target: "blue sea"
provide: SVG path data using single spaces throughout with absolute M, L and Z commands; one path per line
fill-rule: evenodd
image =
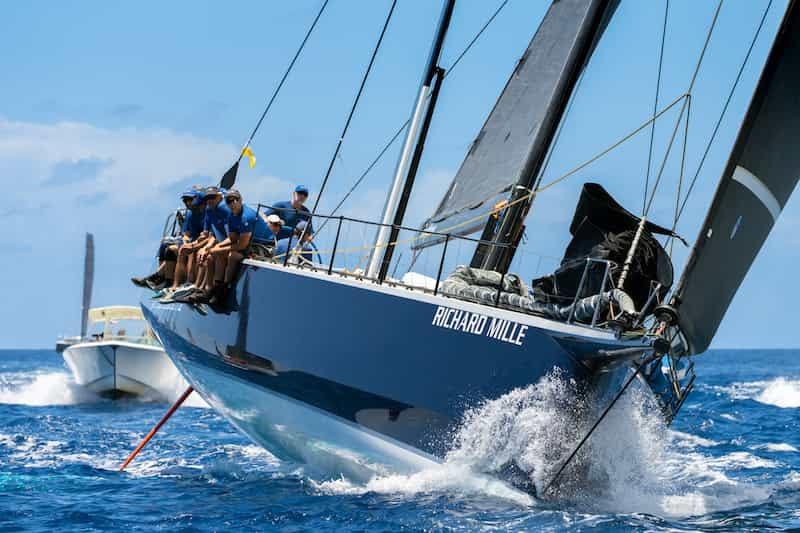
M 592 442 L 592 468 L 603 472 L 605 482 L 582 496 L 542 504 L 480 473 L 480 456 L 470 463 L 470 454 L 498 453 L 493 447 L 493 432 L 504 431 L 504 441 L 516 443 L 502 452 L 535 455 L 546 446 L 555 419 L 547 403 L 548 394 L 535 387 L 481 407 L 463 430 L 452 460 L 430 471 L 407 476 L 388 475 L 363 484 L 310 472 L 304 465 L 282 462 L 247 440 L 197 397 L 181 408 L 124 474 L 117 471 L 119 464 L 168 407 L 163 404 L 132 400 L 114 401 L 97 398 L 73 384 L 60 356 L 50 351 L 0 351 L 0 530 L 151 531 L 285 530 L 290 531 L 347 530 L 586 530 L 729 530 L 800 529 L 800 351 L 714 351 L 696 359 L 698 377 L 695 390 L 672 427 L 666 428 L 632 396 L 616 408 Z

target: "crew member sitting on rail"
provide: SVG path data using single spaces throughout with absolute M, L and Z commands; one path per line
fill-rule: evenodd
M 196 253 L 205 243 L 208 237 L 204 230 L 205 222 L 205 193 L 201 190 L 195 190 L 195 196 L 186 213 L 182 229 L 183 241 L 177 250 L 177 260 L 172 288 L 176 289 L 185 281 L 192 285 L 195 281 L 196 269 Z
M 277 242 L 273 252 L 273 257 L 276 261 L 283 262 L 291 247 L 291 251 L 288 261 L 296 263 L 305 261 L 312 262 L 314 248 L 311 242 L 313 239 L 313 229 L 311 225 L 304 221 L 300 221 L 296 226 L 291 237 L 282 239 Z
M 159 290 L 168 285 L 172 285 L 178 257 L 178 250 L 181 243 L 196 239 L 200 232 L 194 231 L 199 228 L 202 232 L 203 219 L 202 192 L 194 188 L 183 192 L 180 197 L 186 208 L 181 230 L 182 236 L 176 239 L 171 238 L 162 241 L 158 254 L 159 266 L 154 273 L 144 277 L 136 277 L 130 278 L 133 284 L 140 287 L 148 287 L 154 290 Z M 198 211 L 197 215 L 192 213 Z
M 197 251 L 197 258 L 198 272 L 195 284 L 197 288 L 191 295 L 207 301 L 211 296 L 215 274 L 216 263 L 210 252 L 213 247 L 227 238 L 227 222 L 231 212 L 223 201 L 224 191 L 214 185 L 205 189 L 206 207 L 204 225 L 204 230 L 208 236 L 206 243 Z
M 308 198 L 309 194 L 308 188 L 303 185 L 297 185 L 292 195 L 292 200 L 277 202 L 270 207 L 265 209 L 262 213 L 265 220 L 271 215 L 276 214 L 283 220 L 285 225 L 292 229 L 302 220 L 309 222 L 311 221 L 311 213 L 304 205 Z

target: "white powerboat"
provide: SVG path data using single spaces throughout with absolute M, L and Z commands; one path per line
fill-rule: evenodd
M 102 323 L 102 331 L 65 346 L 63 357 L 77 383 L 100 395 L 114 397 L 131 395 L 149 397 L 156 399 L 170 399 L 188 386 L 178 372 L 145 322 L 140 308 L 129 306 L 110 306 L 91 309 L 88 314 L 90 323 L 95 324 Z M 136 336 L 129 335 L 123 330 L 114 335 L 111 326 L 120 321 L 140 322 L 143 328 L 142 333 Z
M 159 400 L 172 400 L 189 386 L 167 356 L 149 325 L 145 322 L 141 309 L 133 306 L 114 306 L 89 308 L 92 290 L 94 265 L 94 248 L 92 234 L 86 234 L 86 247 L 81 332 L 79 336 L 59 338 L 56 343 L 56 351 L 62 354 L 77 383 L 100 395 L 115 398 L 129 395 L 146 397 Z M 127 331 L 137 331 L 139 334 L 129 335 Z

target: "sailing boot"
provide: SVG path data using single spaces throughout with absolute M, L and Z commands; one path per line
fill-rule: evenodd
M 139 287 L 146 288 L 150 287 L 150 283 L 157 284 L 165 280 L 159 273 L 154 273 L 145 277 L 132 277 L 131 282 L 135 285 Z

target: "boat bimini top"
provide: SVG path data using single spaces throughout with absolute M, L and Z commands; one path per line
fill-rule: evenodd
M 107 306 L 105 307 L 99 307 L 90 309 L 88 315 L 90 321 L 93 322 L 124 320 L 144 320 L 143 314 L 140 308 L 135 306 Z

